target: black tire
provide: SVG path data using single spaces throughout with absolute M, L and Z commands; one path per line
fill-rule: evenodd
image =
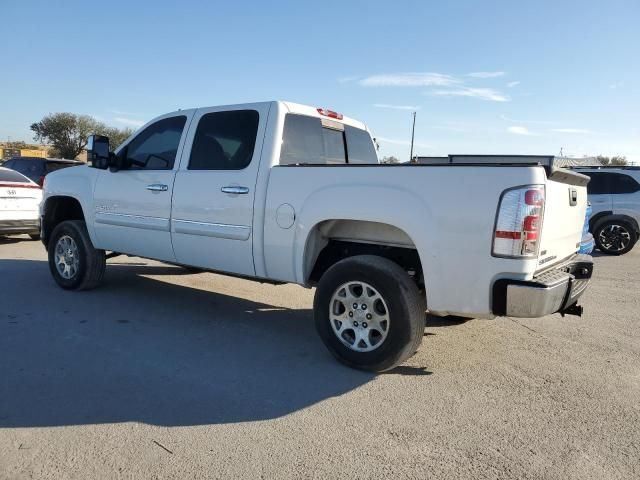
M 190 266 L 184 266 L 183 264 L 182 268 L 186 271 L 191 274 L 198 274 L 206 272 L 206 270 L 201 268 Z
M 426 302 L 415 283 L 403 269 L 395 263 L 382 257 L 367 255 L 361 255 L 348 258 L 340 261 L 327 270 L 318 284 L 314 301 L 314 316 L 317 332 L 327 348 L 339 361 L 353 368 L 377 372 L 389 370 L 401 364 L 414 354 L 420 346 L 424 334 Z M 345 344 L 333 330 L 330 315 L 332 299 L 342 286 L 349 282 L 365 282 L 378 292 L 385 301 L 388 312 L 388 323 L 386 336 L 375 349 L 368 351 L 356 351 Z
M 40 234 L 29 234 L 29 238 L 30 236 L 31 240 L 32 240 L 36 241 L 41 239 Z
M 85 222 L 76 220 L 63 221 L 55 227 L 49 239 L 48 248 L 49 267 L 52 275 L 57 284 L 64 289 L 71 290 L 87 290 L 95 288 L 101 283 L 106 267 L 106 261 L 105 252 L 94 248 L 86 228 Z M 78 265 L 77 272 L 70 278 L 65 278 L 61 275 L 56 266 L 56 247 L 59 240 L 64 236 L 71 237 L 77 246 L 78 256 Z
M 631 223 L 625 220 L 610 219 L 598 224 L 594 232 L 594 240 L 599 250 L 606 254 L 613 255 L 622 255 L 628 253 L 634 246 L 638 239 L 637 232 Z

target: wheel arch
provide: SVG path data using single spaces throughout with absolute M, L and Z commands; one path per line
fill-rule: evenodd
M 590 220 L 590 229 L 591 233 L 595 235 L 596 230 L 604 223 L 610 221 L 624 221 L 632 225 L 637 235 L 640 234 L 640 226 L 637 220 L 629 215 L 621 214 L 614 214 L 610 211 L 608 212 L 601 212 L 595 216 Z
M 81 220 L 86 222 L 87 217 L 80 201 L 75 197 L 67 195 L 57 195 L 48 197 L 45 201 L 43 208 L 43 212 L 41 232 L 41 239 L 47 249 L 50 234 L 56 226 L 63 221 L 70 220 Z
M 376 221 L 345 219 L 328 219 L 317 222 L 308 232 L 301 263 L 304 283 L 310 285 L 315 285 L 329 268 L 342 259 L 358 255 L 376 255 L 393 261 L 402 267 L 412 275 L 420 285 L 424 286 L 423 268 L 421 259 L 415 243 L 405 230 L 389 223 Z

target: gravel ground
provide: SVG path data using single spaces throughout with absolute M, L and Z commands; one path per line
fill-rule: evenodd
M 320 478 L 491 478 L 623 479 L 640 478 L 640 246 L 624 257 L 596 257 L 595 279 L 583 301 L 585 316 L 461 321 L 429 318 L 422 349 L 405 365 L 384 375 L 372 375 L 344 368 L 332 359 L 315 335 L 310 307 L 313 292 L 296 286 L 270 286 L 206 273 L 191 274 L 180 268 L 123 256 L 110 262 L 104 286 L 92 292 L 72 293 L 57 288 L 50 277 L 42 245 L 22 237 L 0 240 L 0 478 Z

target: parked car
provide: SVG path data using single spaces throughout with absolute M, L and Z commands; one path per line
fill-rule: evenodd
M 34 181 L 15 171 L 0 167 L 0 235 L 15 234 L 29 234 L 33 240 L 39 239 L 40 222 L 39 217 L 39 207 L 42 197 L 42 190 Z
M 380 372 L 402 363 L 416 351 L 423 338 L 426 307 L 432 314 L 490 318 L 497 316 L 536 317 L 556 312 L 579 315 L 582 310 L 577 303 L 592 276 L 592 257 L 577 254 L 587 205 L 586 176 L 554 167 L 553 157 L 530 157 L 521 163 L 504 165 L 501 157 L 465 158 L 445 165 L 379 164 L 372 139 L 364 124 L 332 111 L 280 101 L 176 111 L 150 121 L 113 153 L 109 153 L 108 137 L 92 136 L 88 149 L 92 165 L 55 172 L 47 178 L 41 211 L 43 242 L 47 249 L 51 274 L 60 287 L 71 290 L 93 289 L 102 282 L 107 255 L 127 254 L 269 282 L 291 282 L 316 287 L 314 311 L 316 330 L 330 352 L 348 366 Z
M 580 246 L 579 253 L 584 254 L 591 254 L 595 247 L 595 242 L 592 234 L 589 230 L 589 221 L 592 214 L 592 208 L 590 202 L 588 202 L 587 207 Z
M 627 253 L 634 247 L 640 235 L 640 167 L 601 166 L 603 167 L 577 167 L 573 169 L 592 178 L 587 187 L 589 199 L 593 209 L 593 213 L 590 220 L 590 230 L 594 237 L 598 249 L 606 254 L 619 255 Z
M 4 162 L 1 166 L 17 171 L 26 176 L 39 185 L 42 186 L 44 182 L 44 178 L 50 173 L 57 170 L 73 166 L 83 165 L 83 162 L 75 160 L 57 159 L 34 157 L 15 157 Z

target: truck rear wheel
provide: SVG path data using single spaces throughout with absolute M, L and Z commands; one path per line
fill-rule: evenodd
M 48 257 L 51 274 L 58 285 L 64 289 L 73 290 L 87 290 L 97 287 L 103 278 L 106 266 L 105 252 L 94 248 L 84 222 L 76 220 L 69 220 L 60 223 L 54 229 L 49 239 L 48 248 Z
M 314 301 L 314 315 L 316 328 L 327 349 L 340 361 L 353 368 L 378 372 L 388 370 L 402 363 L 415 353 L 423 339 L 426 306 L 424 297 L 408 274 L 397 264 L 385 258 L 367 255 L 360 255 L 341 260 L 330 268 L 322 277 L 317 288 Z

